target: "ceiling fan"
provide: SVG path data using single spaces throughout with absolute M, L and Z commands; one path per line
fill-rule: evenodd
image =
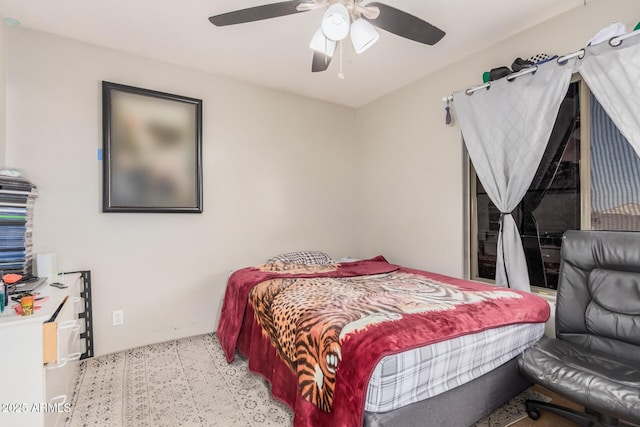
M 363 5 L 363 0 L 290 0 L 243 9 L 216 15 L 209 18 L 210 22 L 218 27 L 262 20 L 299 13 L 322 8 L 327 8 L 320 27 L 314 34 L 309 47 L 314 51 L 312 65 L 312 72 L 326 71 L 335 52 L 336 44 L 351 34 L 351 40 L 356 52 L 361 53 L 373 45 L 380 38 L 373 25 L 396 35 L 424 44 L 434 45 L 444 37 L 444 31 L 413 15 L 388 5 L 374 1 Z

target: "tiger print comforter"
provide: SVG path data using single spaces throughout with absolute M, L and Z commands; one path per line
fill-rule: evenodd
M 389 265 L 381 256 L 371 260 L 326 266 L 305 266 L 277 263 L 240 270 L 232 275 L 227 286 L 217 335 L 230 362 L 233 358 L 237 340 L 247 309 L 261 334 L 254 334 L 252 345 L 272 348 L 281 362 L 262 367 L 260 360 L 250 360 L 249 366 L 271 380 L 274 393 L 280 388 L 274 383 L 282 375 L 266 376 L 269 370 L 285 367 L 296 382 L 295 398 L 280 396 L 295 411 L 294 426 L 362 426 L 364 401 L 369 378 L 378 361 L 384 356 L 482 330 L 516 323 L 545 322 L 551 312 L 546 302 L 531 294 Z

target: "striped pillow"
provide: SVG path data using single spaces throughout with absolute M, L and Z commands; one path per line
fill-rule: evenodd
M 280 262 L 313 265 L 326 265 L 336 263 L 326 253 L 318 251 L 300 251 L 296 252 L 292 252 L 279 255 L 271 258 L 267 260 L 267 263 Z

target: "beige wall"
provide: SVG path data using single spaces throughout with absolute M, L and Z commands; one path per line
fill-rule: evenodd
M 365 257 L 381 253 L 393 262 L 461 277 L 464 271 L 465 242 L 463 195 L 463 150 L 459 128 L 444 126 L 444 105 L 442 97 L 482 82 L 482 72 L 501 65 L 510 66 L 516 57 L 527 57 L 537 53 L 562 54 L 579 49 L 601 28 L 616 20 L 626 23 L 631 30 L 640 19 L 640 3 L 636 0 L 591 0 L 586 7 L 580 7 L 526 31 L 356 110 L 357 172 L 356 178 L 357 210 L 358 256 Z
M 35 211 L 34 252 L 56 251 L 61 269 L 90 269 L 93 274 L 95 346 L 98 355 L 151 343 L 214 331 L 229 270 L 259 263 L 271 256 L 284 251 L 311 248 L 323 250 L 336 257 L 355 254 L 354 172 L 354 110 L 291 95 L 23 28 L 9 34 L 8 146 L 7 159 L 11 165 L 25 169 L 40 189 Z M 204 105 L 203 142 L 204 214 L 141 214 L 101 213 L 102 163 L 97 160 L 97 149 L 101 147 L 101 79 L 203 99 Z M 112 310 L 124 309 L 124 326 L 111 327 Z
M 4 16 L 0 15 L 0 167 L 5 166 L 6 146 L 6 99 L 7 77 L 7 53 L 8 49 L 7 42 L 7 26 L 4 20 Z

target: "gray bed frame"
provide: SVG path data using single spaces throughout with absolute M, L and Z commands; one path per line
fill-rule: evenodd
M 364 427 L 463 427 L 470 426 L 528 387 L 531 383 L 520 377 L 517 370 L 516 357 L 498 368 L 465 384 L 433 397 L 386 413 L 379 413 L 365 412 Z

